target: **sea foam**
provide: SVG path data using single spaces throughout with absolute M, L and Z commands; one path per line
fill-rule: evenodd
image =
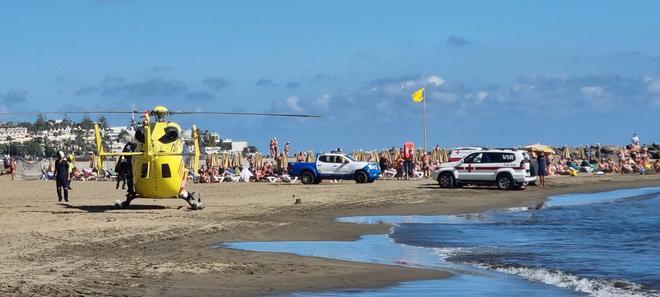
M 592 296 L 601 297 L 641 297 L 660 296 L 657 292 L 645 292 L 640 285 L 626 281 L 618 280 L 614 281 L 610 280 L 604 280 L 582 277 L 561 271 L 541 268 L 533 268 L 479 264 L 473 264 L 480 268 L 518 276 L 531 281 L 543 283 L 569 289 Z

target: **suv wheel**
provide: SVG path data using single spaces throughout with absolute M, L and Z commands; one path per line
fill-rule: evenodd
M 307 171 L 306 171 L 301 174 L 301 182 L 304 184 L 310 184 L 314 183 L 315 179 L 313 174 L 311 172 Z
M 355 172 L 354 178 L 357 184 L 358 183 L 366 183 L 368 180 L 368 176 L 366 172 L 362 171 L 359 171 Z
M 441 188 L 453 188 L 455 185 L 455 183 L 453 175 L 450 173 L 442 173 L 438 178 L 438 183 Z
M 514 186 L 514 181 L 511 175 L 509 174 L 504 173 L 497 176 L 496 183 L 499 189 L 504 190 L 509 190 L 513 188 Z

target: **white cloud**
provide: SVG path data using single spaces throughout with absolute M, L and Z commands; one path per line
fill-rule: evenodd
M 317 98 L 315 102 L 316 105 L 324 109 L 328 109 L 332 100 L 332 97 L 328 94 L 323 94 L 323 95 Z
M 656 79 L 650 78 L 649 79 L 644 81 L 648 83 L 648 91 L 652 93 L 660 93 L 660 79 Z
M 481 102 L 485 100 L 489 94 L 485 91 L 481 90 L 477 92 L 477 96 L 476 97 L 478 102 Z
M 580 92 L 585 96 L 590 98 L 603 96 L 605 92 L 604 91 L 602 87 L 598 86 L 585 86 L 580 89 Z
M 299 104 L 301 100 L 301 98 L 297 96 L 291 96 L 286 99 L 286 105 L 291 111 L 300 113 L 305 112 L 305 109 Z
M 443 84 L 444 84 L 445 80 L 440 77 L 436 75 L 431 75 L 426 79 L 426 83 L 436 85 L 434 86 L 438 87 Z

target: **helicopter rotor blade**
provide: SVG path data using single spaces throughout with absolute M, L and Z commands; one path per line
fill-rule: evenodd
M 130 114 L 141 113 L 136 111 L 47 111 L 45 112 L 0 112 L 0 116 L 5 115 L 36 115 L 43 114 L 41 115 L 52 114 Z
M 169 114 L 172 115 L 228 115 L 251 116 L 262 116 L 285 117 L 289 117 L 312 118 L 318 118 L 323 117 L 320 115 L 301 114 L 281 113 L 271 113 L 249 112 L 221 112 L 207 111 L 209 112 L 203 111 L 199 112 L 189 111 L 170 111 Z
M 231 112 L 199 111 L 201 112 L 193 111 L 168 111 L 167 114 L 172 115 L 227 115 L 250 116 L 260 116 L 283 117 L 315 118 L 323 117 L 320 115 L 303 114 L 281 113 L 273 113 L 251 112 Z M 34 115 L 65 114 L 129 114 L 133 115 L 140 114 L 149 114 L 153 115 L 154 111 L 146 111 L 144 112 L 134 109 L 130 111 L 107 110 L 105 111 L 56 111 L 34 112 L 0 112 L 0 116 L 15 115 Z

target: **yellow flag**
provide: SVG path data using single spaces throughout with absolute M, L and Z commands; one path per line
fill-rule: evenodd
M 423 101 L 424 99 L 424 88 L 420 88 L 420 89 L 414 92 L 411 97 L 414 102 L 418 102 L 418 103 Z

